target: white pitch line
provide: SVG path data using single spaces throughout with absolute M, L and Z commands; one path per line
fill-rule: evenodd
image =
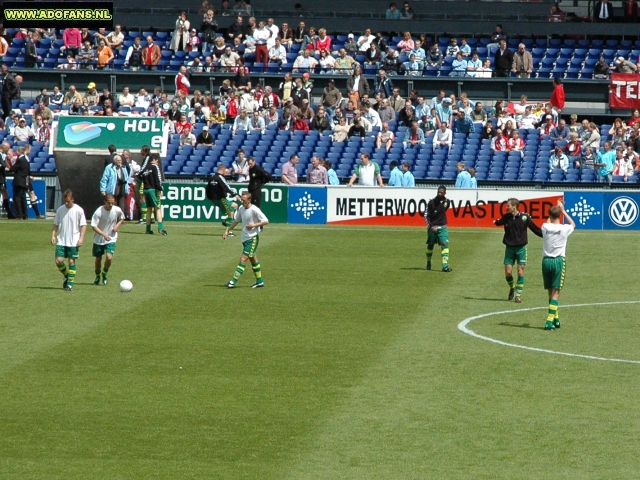
M 500 311 L 487 313 L 467 318 L 458 324 L 458 329 L 464 333 L 476 338 L 505 346 L 539 352 L 565 356 L 583 358 L 593 360 L 606 361 L 624 363 L 640 364 L 640 361 L 635 360 L 608 358 L 566 352 L 562 352 L 510 343 L 481 335 L 468 328 L 467 325 L 473 321 L 486 317 L 513 313 L 547 309 L 547 307 L 533 307 L 521 309 Z M 572 308 L 590 306 L 600 306 L 626 304 L 639 304 L 640 300 L 636 301 L 624 301 L 612 302 L 590 303 L 570 305 L 562 305 L 561 308 Z

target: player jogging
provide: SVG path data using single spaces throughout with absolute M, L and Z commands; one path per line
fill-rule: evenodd
M 151 214 L 153 210 L 158 226 L 158 232 L 163 235 L 168 235 L 164 229 L 162 211 L 160 207 L 159 199 L 162 195 L 163 191 L 161 171 L 159 166 L 160 156 L 156 153 L 152 153 L 147 167 L 143 171 L 141 168 L 142 175 L 141 177 L 144 183 L 144 194 L 147 206 L 146 223 L 146 234 L 153 234 L 151 227 Z
M 431 260 L 435 244 L 439 244 L 441 248 L 442 268 L 442 272 L 450 272 L 453 270 L 448 266 L 449 254 L 449 239 L 447 225 L 447 211 L 452 203 L 445 197 L 446 193 L 446 186 L 439 186 L 437 192 L 437 196 L 429 201 L 424 217 L 428 228 L 427 250 L 426 253 L 427 259 L 426 270 L 432 270 Z
M 226 285 L 229 288 L 234 288 L 239 278 L 245 270 L 247 258 L 251 261 L 252 267 L 256 278 L 256 282 L 251 288 L 260 288 L 265 286 L 264 282 L 262 278 L 260 262 L 257 257 L 257 250 L 259 243 L 259 233 L 261 228 L 269 223 L 268 219 L 258 207 L 252 204 L 252 195 L 248 192 L 244 192 L 241 198 L 242 204 L 236 212 L 234 222 L 228 227 L 223 235 L 223 241 L 227 238 L 230 232 L 241 221 L 243 226 L 241 239 L 243 246 L 243 250 L 240 260 L 233 277 Z
M 226 212 L 227 217 L 221 224 L 226 227 L 230 226 L 235 216 L 237 205 L 227 198 L 228 196 L 233 197 L 238 200 L 240 200 L 236 190 L 229 187 L 224 177 L 224 173 L 226 169 L 225 165 L 221 163 L 217 168 L 217 172 L 211 179 L 207 185 L 206 190 L 206 195 L 208 199 L 222 211 Z M 230 231 L 228 236 L 235 236 Z
M 74 198 L 71 190 L 66 190 L 63 194 L 63 198 L 64 204 L 57 209 L 52 230 L 51 243 L 56 246 L 55 257 L 55 262 L 58 269 L 64 276 L 63 288 L 68 291 L 72 291 L 76 272 L 76 261 L 79 257 L 79 248 L 83 245 L 87 222 L 82 208 L 74 203 Z M 68 267 L 65 263 L 65 258 L 68 258 Z
M 107 285 L 108 281 L 107 277 L 115 251 L 118 234 L 118 230 L 124 221 L 124 214 L 118 206 L 115 206 L 115 197 L 108 193 L 104 198 L 104 206 L 99 207 L 92 216 L 91 226 L 94 231 L 93 249 L 92 253 L 95 258 L 95 271 L 96 277 L 94 281 L 94 285 L 99 285 L 102 276 L 102 284 Z M 106 255 L 104 267 L 102 269 L 102 255 Z
M 563 201 L 559 199 L 557 205 L 550 208 L 548 221 L 542 225 L 543 245 L 542 271 L 544 287 L 548 292 L 549 299 L 548 314 L 544 329 L 549 330 L 560 328 L 560 320 L 558 310 L 560 291 L 563 287 L 565 277 L 566 265 L 565 255 L 568 237 L 575 230 L 575 223 L 566 212 Z M 563 214 L 569 224 L 561 223 L 560 218 Z
M 529 215 L 519 211 L 519 200 L 511 197 L 507 202 L 507 212 L 499 219 L 494 221 L 495 226 L 504 226 L 504 231 L 503 244 L 506 246 L 504 259 L 505 275 L 506 280 L 509 286 L 508 300 L 513 300 L 515 295 L 515 303 L 521 303 L 521 296 L 524 284 L 524 274 L 527 258 L 528 228 L 537 236 L 542 237 L 542 230 L 534 223 Z M 517 280 L 514 286 L 513 267 L 516 261 L 518 265 L 517 272 Z

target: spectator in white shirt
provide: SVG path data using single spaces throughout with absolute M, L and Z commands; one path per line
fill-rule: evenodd
M 364 34 L 358 38 L 357 44 L 359 52 L 366 52 L 369 48 L 371 44 L 376 38 L 371 33 L 371 29 L 366 27 Z
M 433 138 L 433 147 L 434 151 L 435 151 L 441 148 L 446 148 L 448 152 L 449 148 L 450 149 L 452 141 L 452 132 L 448 127 L 447 122 L 440 122 L 440 128 L 437 129 Z
M 133 107 L 135 103 L 135 98 L 131 93 L 130 95 L 130 90 L 128 86 L 124 86 L 126 87 L 123 87 L 123 93 L 118 96 L 118 102 L 120 107 L 126 106 Z
M 138 93 L 135 97 L 134 107 L 143 108 L 146 110 L 150 107 L 151 103 L 151 97 L 144 88 L 141 88 Z
M 532 110 L 531 106 L 526 106 L 523 114 L 516 116 L 516 123 L 518 128 L 530 130 L 531 129 L 536 129 L 534 124 L 538 122 L 538 118 L 532 114 Z
M 260 131 L 263 135 L 266 131 L 265 120 L 261 117 L 259 112 L 257 110 L 253 112 L 253 116 L 251 120 L 251 130 L 253 130 Z
M 271 36 L 267 42 L 267 46 L 270 48 L 274 46 L 275 45 L 275 41 L 278 37 L 279 33 L 279 27 L 276 26 L 272 17 L 267 20 L 267 29 L 271 31 Z
M 270 48 L 269 53 L 269 63 L 278 63 L 280 66 L 282 63 L 286 63 L 286 49 L 282 46 L 279 38 L 275 38 L 275 44 Z
M 382 123 L 379 115 L 371 106 L 369 102 L 363 102 L 362 105 L 363 113 L 363 117 L 368 120 L 372 127 L 381 127 Z
M 191 128 L 187 126 L 186 128 L 185 126 L 183 133 L 180 137 L 180 146 L 187 145 L 195 146 L 196 144 L 196 139 L 195 135 L 191 132 Z
M 243 109 L 240 114 L 235 118 L 232 131 L 234 135 L 239 131 L 246 130 L 244 131 L 249 131 L 252 129 L 250 120 L 248 117 L 248 111 Z

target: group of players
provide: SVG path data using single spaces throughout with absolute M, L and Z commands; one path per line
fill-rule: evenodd
M 259 207 L 252 204 L 252 193 L 246 192 L 240 197 L 229 187 L 224 178 L 225 168 L 223 164 L 211 180 L 207 189 L 215 193 L 208 197 L 227 213 L 226 228 L 223 239 L 233 236 L 233 229 L 241 222 L 243 226 L 241 239 L 243 246 L 243 251 L 233 277 L 225 286 L 234 288 L 240 276 L 244 272 L 247 260 L 250 260 L 256 279 L 253 289 L 264 287 L 260 263 L 257 257 L 260 230 L 270 222 Z M 66 190 L 63 194 L 63 203 L 56 211 L 51 238 L 51 243 L 56 246 L 55 255 L 55 262 L 58 269 L 64 277 L 63 288 L 72 292 L 77 271 L 76 263 L 79 257 L 79 249 L 83 245 L 87 226 L 84 210 L 76 204 L 72 190 Z M 119 229 L 125 220 L 124 212 L 116 204 L 116 199 L 112 193 L 103 194 L 104 204 L 95 211 L 91 219 L 91 226 L 94 232 L 92 255 L 95 257 L 95 276 L 94 285 L 107 285 L 109 271 L 115 252 Z M 158 223 L 158 232 L 162 235 L 168 235 L 163 225 L 162 208 L 159 203 L 163 193 L 162 173 L 159 166 L 160 156 L 156 153 L 151 153 L 145 157 L 137 176 L 140 190 L 143 194 L 146 213 L 146 234 L 152 234 L 152 214 Z M 242 202 L 240 207 L 230 201 L 227 197 L 234 197 Z
M 568 238 L 575 228 L 575 223 L 565 210 L 563 200 L 558 200 L 557 205 L 550 208 L 548 220 L 540 228 L 534 223 L 529 215 L 519 210 L 519 201 L 513 197 L 507 201 L 507 211 L 501 218 L 494 221 L 494 225 L 504 227 L 505 258 L 504 256 L 505 278 L 509 286 L 508 299 L 520 304 L 525 279 L 524 275 L 527 258 L 528 229 L 538 236 L 543 238 L 543 249 L 542 272 L 544 288 L 548 291 L 548 313 L 544 329 L 549 331 L 561 328 L 558 309 L 560 292 L 564 284 L 566 268 L 566 247 Z M 426 253 L 427 260 L 426 269 L 432 270 L 432 255 L 436 244 L 441 246 L 442 272 L 451 272 L 453 268 L 449 267 L 449 237 L 447 227 L 447 211 L 451 203 L 446 197 L 446 186 L 439 186 L 436 197 L 429 201 L 424 217 L 428 228 L 427 248 Z M 514 281 L 513 268 L 517 263 L 517 279 Z M 562 220 L 563 215 L 568 223 L 564 224 Z

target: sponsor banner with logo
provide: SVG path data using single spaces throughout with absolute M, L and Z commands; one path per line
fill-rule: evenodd
M 212 204 L 206 197 L 206 183 L 164 183 L 164 197 L 161 202 L 165 221 L 220 222 L 227 216 L 225 212 Z M 261 209 L 269 219 L 270 223 L 287 223 L 287 187 L 283 185 L 265 185 L 262 189 L 262 198 Z M 232 184 L 233 188 L 237 189 L 239 194 L 247 190 L 247 184 Z
M 572 192 L 565 192 L 565 208 L 567 212 L 576 223 L 576 229 L 602 230 L 603 226 L 603 194 L 600 192 Z
M 323 186 L 303 185 L 303 186 L 288 187 L 288 223 L 303 224 L 323 224 L 327 223 L 327 188 Z
M 403 188 L 355 187 L 350 188 L 340 187 L 329 187 L 327 198 L 327 222 L 334 224 L 357 225 L 391 225 L 424 226 L 423 214 L 430 199 L 436 195 L 437 188 L 417 188 L 407 189 Z M 448 216 L 448 225 L 455 227 L 493 227 L 493 222 L 507 212 L 506 201 L 514 196 L 520 200 L 520 209 L 530 215 L 538 224 L 546 220 L 550 207 L 556 204 L 557 200 L 563 196 L 562 192 L 527 190 L 523 191 L 513 190 L 470 190 L 449 188 L 446 196 L 452 202 Z
M 37 198 L 36 202 L 39 210 L 42 215 L 46 215 L 46 184 L 44 180 L 35 180 L 32 182 L 33 190 Z M 6 184 L 9 197 L 10 205 L 13 209 L 13 178 L 7 178 Z M 29 195 L 25 194 L 27 200 L 28 214 L 28 218 L 37 218 L 31 205 L 31 201 Z
M 82 151 L 93 150 L 106 150 L 110 144 L 117 145 L 119 150 L 126 149 L 138 151 L 144 145 L 149 145 L 152 151 L 160 152 L 161 156 L 166 156 L 167 134 L 162 128 L 163 119 L 151 117 L 60 116 L 53 136 L 56 142 L 53 149 L 78 150 Z
M 612 73 L 610 79 L 610 98 L 609 102 L 611 108 L 633 109 L 640 108 L 640 75 L 636 74 L 628 74 Z
M 603 229 L 608 230 L 617 230 L 621 229 L 630 230 L 640 230 L 640 224 L 639 218 L 640 214 L 640 194 L 622 192 L 620 193 L 603 193 Z

